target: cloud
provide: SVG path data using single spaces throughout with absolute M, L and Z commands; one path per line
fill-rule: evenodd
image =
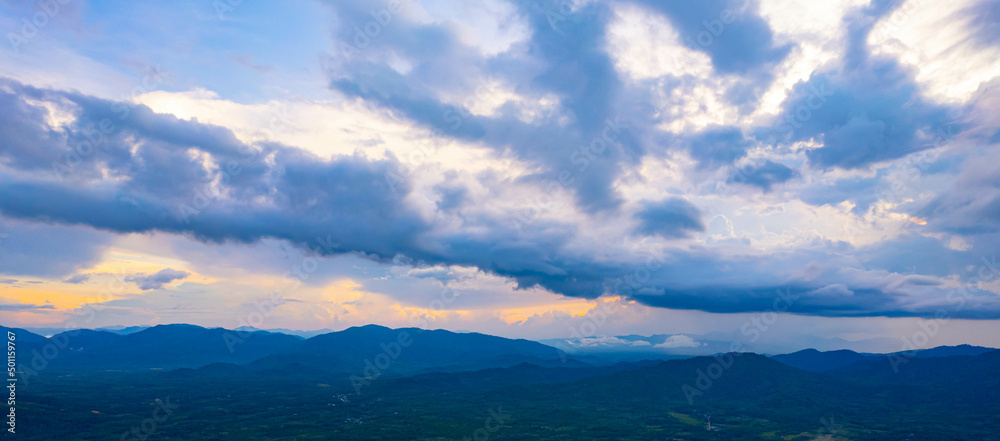
M 867 38 L 874 23 L 893 10 L 894 2 L 878 2 L 852 15 L 848 25 L 847 47 L 841 59 L 813 73 L 808 80 L 794 85 L 782 107 L 779 126 L 762 134 L 792 142 L 814 139 L 821 141 L 822 147 L 807 150 L 806 155 L 815 168 L 839 167 L 845 169 L 862 168 L 874 163 L 896 159 L 934 146 L 932 136 L 953 120 L 952 109 L 947 106 L 934 103 L 923 96 L 915 81 L 916 70 L 901 65 L 895 58 L 870 53 Z
M 0 311 L 23 312 L 29 311 L 46 310 L 52 310 L 56 308 L 52 305 L 48 304 L 39 305 L 33 304 L 0 304 Z
M 679 334 L 677 335 L 673 335 L 667 338 L 664 342 L 655 345 L 652 347 L 661 349 L 678 348 L 698 347 L 702 345 L 691 337 L 686 335 Z
M 869 268 L 876 268 L 900 274 L 921 274 L 945 277 L 951 274 L 960 274 L 970 261 L 975 261 L 975 254 L 965 251 L 958 251 L 947 246 L 947 242 L 940 239 L 911 233 L 894 239 L 881 242 L 859 249 L 857 255 Z
M 828 297 L 848 297 L 854 295 L 854 292 L 845 285 L 841 284 L 833 284 L 818 288 L 806 293 L 806 296 L 821 297 L 825 296 Z
M 342 129 L 390 121 L 403 135 L 346 137 L 323 158 L 291 145 L 254 139 L 236 127 L 257 125 L 203 115 L 247 107 L 225 96 L 226 107 L 170 103 L 171 91 L 139 99 L 150 106 L 112 102 L 86 93 L 0 82 L 0 158 L 0 211 L 15 233 L 1 239 L 0 266 L 6 274 L 65 278 L 92 264 L 110 242 L 120 237 L 168 237 L 226 250 L 295 248 L 259 267 L 286 269 L 288 261 L 336 254 L 365 268 L 320 270 L 307 283 L 320 285 L 333 279 L 357 278 L 365 289 L 417 284 L 421 291 L 408 300 L 436 295 L 441 285 L 485 281 L 508 291 L 469 290 L 477 296 L 532 295 L 542 290 L 588 299 L 610 294 L 661 308 L 731 313 L 767 310 L 781 289 L 797 296 L 789 312 L 817 316 L 934 316 L 958 281 L 970 279 L 962 270 L 999 243 L 994 143 L 998 127 L 989 120 L 997 107 L 934 100 L 918 78 L 927 73 L 877 47 L 868 35 L 900 2 L 875 2 L 850 12 L 841 24 L 845 40 L 817 48 L 796 43 L 794 32 L 775 36 L 753 2 L 653 3 L 579 2 L 553 25 L 547 12 L 561 9 L 553 2 L 489 3 L 500 15 L 469 13 L 436 5 L 404 11 L 361 51 L 346 57 L 335 48 L 323 62 L 326 93 L 357 106 L 337 108 L 358 118 Z M 656 18 L 642 22 L 661 40 L 693 41 L 680 59 L 697 64 L 691 69 L 647 69 L 640 75 L 621 63 L 640 63 L 649 46 L 620 24 L 637 10 Z M 333 37 L 347 43 L 371 16 L 366 1 L 327 2 Z M 476 158 L 476 171 L 444 160 L 407 161 L 412 139 L 425 139 Z M 1000 311 L 995 295 L 975 288 L 957 318 L 991 318 Z M 877 192 L 911 167 L 920 171 L 906 196 L 890 201 Z M 871 220 L 876 227 L 852 239 L 840 231 L 845 223 Z M 946 146 L 936 142 L 936 130 L 956 119 L 957 139 Z M 928 168 L 912 167 L 916 152 L 945 152 Z M 253 62 L 284 70 L 281 60 L 251 51 Z M 716 191 L 719 182 L 747 184 L 726 195 Z M 529 221 L 511 222 L 527 207 L 538 210 Z M 461 306 L 500 303 L 467 296 Z M 760 160 L 755 173 L 741 173 L 740 164 Z M 239 95 L 239 101 L 267 102 L 271 96 Z M 541 195 L 553 202 L 542 208 L 531 204 Z M 629 47 L 629 60 L 610 53 Z M 704 235 L 705 218 L 716 219 Z M 926 226 L 906 221 L 919 216 Z
M 159 271 L 151 275 L 147 275 L 143 273 L 127 276 L 124 281 L 135 283 L 141 290 L 149 290 L 160 289 L 166 284 L 168 284 L 176 280 L 180 280 L 190 276 L 189 272 L 171 269 L 167 268 Z
M 64 280 L 63 279 L 63 283 L 76 284 L 80 284 L 89 280 L 90 275 L 86 274 L 76 274 Z
M 911 72 L 907 72 L 892 60 L 874 60 L 868 65 L 845 72 L 816 74 L 809 81 L 794 88 L 784 110 L 784 119 L 789 121 L 784 128 L 795 142 L 817 137 L 822 139 L 822 147 L 807 151 L 808 159 L 818 167 L 860 168 L 872 163 L 894 159 L 928 148 L 933 140 L 923 133 L 934 133 L 952 121 L 945 108 L 925 102 L 920 96 Z
M 726 127 L 716 126 L 692 136 L 689 142 L 691 156 L 698 160 L 701 167 L 709 167 L 713 168 L 734 163 L 738 159 L 742 158 L 753 144 L 752 140 L 745 138 L 741 130 L 736 127 Z
M 570 345 L 582 348 L 604 348 L 627 347 L 637 347 L 650 346 L 650 343 L 642 340 L 632 341 L 613 336 L 596 336 L 592 337 L 584 337 L 565 341 Z
M 971 38 L 975 43 L 984 47 L 995 47 L 1000 41 L 1000 29 L 997 28 L 996 23 L 1000 22 L 1000 5 L 995 2 L 984 0 L 974 4 L 964 9 L 960 13 L 968 22 L 973 32 L 971 32 Z
M 354 155 L 327 163 L 299 150 L 269 143 L 252 147 L 237 142 L 229 130 L 154 114 L 144 106 L 136 106 L 127 118 L 110 111 L 119 105 L 90 97 L 14 85 L 23 95 L 70 101 L 80 108 L 80 117 L 64 130 L 70 137 L 83 139 L 86 126 L 108 120 L 122 127 L 104 136 L 102 141 L 71 170 L 61 169 L 32 178 L 0 173 L 2 199 L 0 211 L 9 217 L 72 224 L 81 224 L 121 233 L 154 230 L 193 234 L 201 239 L 218 242 L 229 240 L 252 242 L 264 237 L 276 237 L 316 248 L 318 239 L 389 258 L 397 253 L 396 246 L 409 242 L 407 236 L 420 229 L 422 222 L 400 201 L 407 189 L 392 187 L 387 180 L 393 161 L 370 162 Z M 37 146 L 64 167 L 66 145 L 39 139 Z M 99 175 L 101 168 L 129 179 L 117 182 L 104 182 L 88 187 L 75 184 Z M 208 156 L 219 167 L 209 168 L 187 151 L 193 148 Z M 20 156 L 22 152 L 1 146 L 4 156 Z M 141 148 L 133 149 L 128 144 L 132 138 L 145 140 Z M 213 180 L 222 179 L 222 188 L 214 187 Z M 264 158 L 275 161 L 276 167 L 268 166 Z M 376 228 L 381 234 L 366 234 Z M 61 179 L 54 179 L 60 171 L 64 173 Z M 296 215 L 308 211 L 310 216 Z
M 683 237 L 695 232 L 705 231 L 705 225 L 702 219 L 701 211 L 691 203 L 681 198 L 672 198 L 659 202 L 646 202 L 636 216 L 640 222 L 635 233 L 646 235 L 657 235 L 667 238 Z
M 86 226 L 69 226 L 13 220 L 0 215 L 0 229 L 7 236 L 0 236 L 0 274 L 43 277 L 63 277 L 96 263 L 99 259 L 104 248 L 112 239 L 112 235 Z M 0 182 L 4 181 L 4 173 L 0 170 Z M 4 147 L 0 142 L 0 156 Z M 0 214 L 4 212 L 0 207 Z
M 936 156 L 941 158 L 937 163 L 927 166 L 928 172 L 920 176 L 925 178 L 933 171 L 932 166 L 942 163 L 948 173 L 931 195 L 913 204 L 912 212 L 916 216 L 927 220 L 928 228 L 934 231 L 973 237 L 970 242 L 979 244 L 977 253 L 993 252 L 990 247 L 995 245 L 995 234 L 1000 231 L 1000 178 L 996 172 L 995 162 L 1000 159 L 997 147 L 1000 143 L 991 137 L 1000 127 L 1000 120 L 982 116 L 987 114 L 996 115 L 1000 105 L 997 92 L 1000 88 L 1000 79 L 995 79 L 978 90 L 966 108 L 967 115 L 960 123 L 969 129 L 951 136 L 942 136 L 935 142 L 941 147 L 959 150 L 946 157 L 946 152 Z
M 414 268 L 410 269 L 404 274 L 408 277 L 423 279 L 428 278 L 436 280 L 444 284 L 452 281 L 461 280 L 472 278 L 477 275 L 478 270 L 474 268 L 452 267 L 434 266 L 436 267 Z
M 681 40 L 690 48 L 705 52 L 711 59 L 714 68 L 721 73 L 742 73 L 779 62 L 789 53 L 790 45 L 776 46 L 770 26 L 756 13 L 753 2 L 742 0 L 722 0 L 724 1 L 676 2 L 644 1 L 640 2 L 652 10 L 665 15 L 678 30 L 681 35 Z
M 842 283 L 857 294 L 850 301 L 837 303 L 828 296 L 805 296 L 789 309 L 795 313 L 831 316 L 932 316 L 945 297 L 941 287 L 895 283 L 892 274 L 868 272 L 843 259 L 837 250 L 793 249 L 765 257 L 704 249 L 662 248 L 650 256 L 635 250 L 613 249 L 610 259 L 600 244 L 587 244 L 581 224 L 542 218 L 521 227 L 503 221 L 505 214 L 486 213 L 462 220 L 469 226 L 450 226 L 419 214 L 409 202 L 411 182 L 389 183 L 387 177 L 398 165 L 393 158 L 374 160 L 352 154 L 325 161 L 291 147 L 265 142 L 246 146 L 224 129 L 153 112 L 142 105 L 130 110 L 140 120 L 121 124 L 61 179 L 55 175 L 0 172 L 0 213 L 23 222 L 43 222 L 99 229 L 120 234 L 154 231 L 186 235 L 207 243 L 252 243 L 274 238 L 323 255 L 353 253 L 385 264 L 391 261 L 423 267 L 460 266 L 511 279 L 519 290 L 537 287 L 572 297 L 593 298 L 613 292 L 652 306 L 720 312 L 761 311 L 770 306 L 775 288 L 790 288 L 803 294 L 833 283 Z M 77 118 L 51 128 L 69 139 L 85 139 L 84 128 L 105 118 L 122 121 L 109 102 L 86 96 L 7 83 L 10 90 L 23 95 L 21 108 L 40 102 L 76 106 Z M 705 229 L 700 210 L 684 198 L 672 198 L 639 203 L 637 234 L 682 238 Z M 1000 309 L 994 298 L 977 295 L 969 301 L 979 306 L 955 315 L 981 319 Z M 37 147 L 63 159 L 65 145 L 42 138 Z M 170 281 L 144 275 L 134 281 L 151 290 Z M 827 269 L 818 276 L 796 273 L 805 261 Z M 638 286 L 633 273 L 643 268 L 654 268 Z M 17 156 L 25 153 L 0 146 L 4 155 Z M 114 180 L 94 180 L 105 174 L 118 177 Z
M 598 297 L 603 291 L 604 280 L 613 271 L 591 263 L 593 257 L 560 254 L 568 236 L 548 235 L 552 228 L 540 220 L 518 233 L 514 225 L 498 223 L 486 236 L 464 232 L 436 232 L 404 201 L 409 193 L 408 182 L 390 183 L 391 173 L 400 168 L 393 159 L 371 161 L 355 154 L 324 161 L 297 149 L 271 143 L 248 146 L 235 141 L 230 132 L 217 127 L 155 114 L 140 104 L 129 112 L 143 121 L 130 122 L 105 135 L 102 141 L 61 177 L 43 174 L 32 177 L 0 172 L 0 211 L 6 216 L 24 220 L 88 226 L 117 233 L 157 231 L 190 235 L 205 242 L 255 242 L 265 238 L 281 239 L 322 254 L 356 253 L 385 262 L 397 257 L 430 265 L 441 264 L 471 266 L 515 279 L 522 288 L 538 286 L 575 296 Z M 71 103 L 80 115 L 61 130 L 71 138 L 83 138 L 87 125 L 130 119 L 113 112 L 117 104 L 82 95 L 34 88 L 11 82 L 7 86 L 29 98 Z M 65 158 L 65 145 L 38 140 L 38 147 L 56 158 Z M 104 173 L 120 176 L 118 180 L 79 185 Z M 532 241 L 521 241 L 519 234 L 536 235 Z M 136 139 L 143 141 L 139 149 L 128 146 Z M 21 155 L 20 151 L 2 150 L 4 155 Z M 219 166 L 207 168 L 205 159 Z M 492 249 L 492 255 L 483 254 L 482 249 Z
M 768 160 L 757 166 L 746 168 L 741 168 L 733 173 L 729 178 L 727 182 L 732 183 L 738 183 L 756 186 L 760 188 L 766 192 L 770 191 L 773 185 L 785 182 L 799 175 L 798 172 L 785 165 Z
M 550 23 L 545 5 L 529 2 L 517 2 L 517 15 L 531 36 L 514 54 L 490 57 L 462 40 L 452 27 L 416 23 L 401 16 L 379 36 L 377 43 L 356 57 L 339 57 L 329 68 L 331 88 L 341 93 L 362 99 L 396 113 L 443 138 L 475 143 L 541 166 L 536 175 L 525 179 L 556 181 L 561 172 L 570 172 L 574 179 L 565 180 L 565 187 L 575 195 L 577 204 L 589 213 L 617 209 L 623 200 L 614 190 L 614 180 L 631 156 L 612 152 L 640 153 L 639 138 L 646 129 L 647 117 L 620 105 L 623 85 L 604 46 L 604 31 L 611 15 L 606 4 L 595 2 L 582 5 L 555 26 Z M 489 94 L 496 92 L 494 83 L 516 86 L 516 94 L 532 100 L 539 96 L 551 97 L 559 111 L 524 122 L 519 106 L 511 100 L 500 104 L 492 115 L 475 114 L 471 109 L 489 100 Z M 366 2 L 331 2 L 330 7 L 344 24 L 371 20 Z M 417 68 L 403 70 L 391 63 L 392 57 L 403 52 Z M 354 31 L 347 27 L 336 29 L 343 41 L 349 41 Z
M 825 205 L 835 205 L 845 201 L 850 201 L 855 204 L 854 213 L 863 215 L 878 198 L 875 188 L 881 183 L 881 179 L 877 177 L 868 178 L 856 177 L 838 179 L 831 183 L 819 183 L 802 189 L 799 194 L 799 199 L 809 204 L 818 206 Z

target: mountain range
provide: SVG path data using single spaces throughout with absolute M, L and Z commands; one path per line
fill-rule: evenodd
M 183 324 L 171 324 L 148 327 L 61 331 L 47 338 L 24 329 L 0 328 L 15 331 L 28 354 L 50 342 L 58 354 L 47 361 L 47 366 L 57 370 L 127 370 L 196 368 L 215 363 L 241 364 L 250 369 L 283 369 L 291 365 L 328 371 L 347 372 L 365 367 L 365 362 L 386 353 L 393 361 L 382 373 L 413 373 L 429 371 L 459 371 L 512 366 L 525 363 L 541 366 L 552 365 L 567 366 L 567 360 L 584 365 L 608 365 L 623 361 L 666 360 L 724 353 L 732 342 L 687 339 L 683 334 L 642 336 L 591 337 L 580 339 L 516 340 L 482 334 L 408 328 L 394 329 L 376 325 L 369 325 L 328 332 L 309 337 L 247 328 L 231 330 Z M 968 345 L 959 345 L 881 354 L 858 352 L 844 349 L 825 351 L 810 348 L 791 353 L 771 356 L 774 360 L 807 372 L 824 372 L 895 358 L 906 364 L 909 359 L 981 355 L 995 349 Z M 680 354 L 668 351 L 672 348 L 699 349 L 700 354 Z M 20 363 L 31 361 L 21 357 Z
M 314 369 L 318 371 L 361 372 L 366 368 L 366 360 L 376 365 L 387 364 L 379 373 L 411 373 L 429 370 L 464 370 L 510 366 L 522 363 L 547 364 L 564 362 L 565 354 L 555 348 L 534 341 L 509 339 L 476 333 L 457 333 L 441 330 L 424 330 L 416 328 L 392 329 L 375 325 L 354 327 L 309 338 L 265 331 L 239 331 L 180 324 L 154 326 L 126 335 L 100 330 L 81 330 L 65 331 L 47 338 L 15 328 L 19 341 L 24 343 L 21 354 L 32 354 L 17 358 L 20 364 L 30 363 L 36 358 L 44 358 L 46 369 L 58 371 L 106 371 L 195 368 L 215 363 L 239 364 L 255 370 Z M 45 344 L 50 346 L 49 351 L 40 351 Z M 383 364 L 386 357 L 392 362 Z
M 499 439 L 997 439 L 1000 428 L 1000 350 L 964 345 L 888 354 L 808 350 L 771 356 L 727 352 L 668 360 L 620 361 L 616 356 L 570 353 L 536 342 L 480 334 L 369 325 L 307 337 L 255 330 L 228 330 L 179 324 L 155 326 L 125 334 L 99 330 L 69 331 L 46 338 L 17 328 L 19 387 L 22 424 L 39 428 L 23 435 L 24 439 L 105 439 L 121 437 L 120 429 L 144 420 L 156 402 L 177 402 L 176 416 L 156 429 L 160 439 L 270 439 L 295 437 L 307 439 L 460 439 L 482 427 L 483 415 L 510 414 Z M 705 430 L 709 414 L 713 430 Z

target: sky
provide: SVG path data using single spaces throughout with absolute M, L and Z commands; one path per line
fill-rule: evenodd
M 244 2 L 239 0 L 116 2 L 51 0 L 38 2 L 0 1 L 0 321 L 7 326 L 63 328 L 190 323 L 205 326 L 336 330 L 371 323 L 480 332 L 522 338 L 670 334 L 683 346 L 697 347 L 704 338 L 759 342 L 794 349 L 825 344 L 894 350 L 966 343 L 1000 347 L 1000 60 L 1000 3 L 980 0 L 829 1 L 747 0 L 693 2 L 552 0 L 548 1 L 442 0 Z

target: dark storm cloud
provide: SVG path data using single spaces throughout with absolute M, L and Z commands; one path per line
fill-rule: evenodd
M 949 306 L 939 304 L 908 306 L 899 301 L 903 293 L 879 289 L 857 289 L 844 291 L 840 288 L 829 288 L 812 285 L 782 285 L 761 287 L 731 286 L 709 286 L 683 290 L 665 289 L 654 295 L 639 294 L 634 296 L 637 301 L 651 306 L 675 309 L 694 309 L 722 313 L 754 312 L 771 311 L 830 317 L 933 317 L 937 314 L 946 314 L 950 317 L 969 319 L 996 319 L 1000 302 L 992 292 L 969 286 L 965 292 L 970 296 L 963 303 L 957 295 Z M 707 309 L 703 306 L 707 299 L 719 299 Z
M 400 201 L 406 194 L 392 191 L 386 178 L 393 161 L 369 161 L 353 156 L 327 162 L 299 150 L 273 144 L 249 147 L 237 142 L 229 130 L 152 113 L 146 106 L 135 106 L 127 117 L 111 111 L 117 104 L 90 97 L 26 87 L 10 82 L 7 86 L 28 96 L 70 102 L 80 116 L 71 124 L 58 131 L 61 136 L 48 136 L 53 127 L 34 140 L 34 155 L 48 156 L 48 171 L 31 175 L 0 172 L 0 211 L 8 217 L 65 224 L 83 224 L 120 233 L 156 230 L 186 234 L 211 242 L 235 241 L 250 242 L 271 236 L 316 248 L 318 236 L 351 250 L 359 250 L 391 259 L 422 224 L 418 216 L 408 211 Z M 84 150 L 72 139 L 87 138 L 88 127 L 110 120 L 116 127 Z M 8 163 L 20 163 L 28 155 L 15 144 L 1 143 L 0 154 Z M 10 117 L 40 118 L 42 114 L 23 100 L 20 108 L 30 111 Z M 219 165 L 210 171 L 191 150 L 206 154 Z M 114 181 L 91 181 L 102 172 L 120 178 Z M 68 159 L 73 149 L 82 150 L 74 159 Z M 41 161 L 23 167 L 37 170 Z M 221 183 L 221 189 L 213 189 L 213 180 Z
M 743 157 L 746 153 L 747 149 L 751 147 L 753 142 L 745 137 L 739 128 L 726 126 L 715 126 L 690 136 L 688 142 L 690 155 L 699 161 L 699 166 L 706 168 L 716 168 L 720 166 L 730 164 Z
M 960 251 L 950 248 L 939 239 L 911 234 L 872 245 L 858 250 L 857 256 L 870 269 L 880 269 L 901 274 L 921 274 L 945 277 L 952 274 L 960 274 L 964 272 L 965 267 L 975 260 L 975 254 L 965 251 Z
M 4 151 L 3 162 L 11 166 L 27 170 L 43 168 L 49 168 L 52 161 L 51 151 L 38 148 L 40 143 L 47 145 L 65 143 L 62 134 L 49 128 L 45 123 L 46 109 L 30 105 L 14 93 L 8 93 L 0 88 L 0 114 L 5 115 L 0 120 L 0 137 L 3 141 L 2 147 Z
M 88 226 L 117 233 L 160 231 L 188 235 L 205 242 L 255 242 L 265 238 L 277 238 L 324 254 L 357 253 L 382 262 L 398 257 L 420 264 L 460 264 L 513 278 L 521 288 L 540 286 L 569 295 L 597 298 L 603 291 L 603 282 L 614 273 L 612 266 L 597 264 L 586 254 L 564 252 L 566 244 L 572 235 L 566 226 L 537 221 L 519 231 L 505 221 L 483 220 L 492 227 L 485 233 L 436 232 L 402 201 L 409 191 L 405 184 L 392 189 L 386 176 L 399 165 L 390 160 L 370 161 L 353 155 L 326 162 L 300 150 L 272 144 L 251 147 L 231 144 L 231 134 L 211 126 L 198 128 L 193 135 L 174 134 L 168 137 L 156 128 L 148 139 L 144 130 L 178 122 L 173 116 L 150 114 L 148 124 L 125 124 L 109 134 L 66 173 L 38 173 L 34 175 L 0 172 L 0 213 L 9 218 L 59 224 Z M 76 121 L 60 130 L 69 140 L 113 103 L 8 83 L 9 87 L 54 100 L 65 100 L 82 109 Z M 37 147 L 58 161 L 73 144 L 54 144 L 43 138 L 35 140 Z M 191 149 L 204 153 L 222 165 L 218 170 L 208 170 L 201 161 L 186 160 Z M 118 180 L 91 182 L 100 167 Z M 0 144 L 0 153 L 6 158 L 22 155 L 21 151 Z M 242 157 L 240 152 L 260 150 L 255 157 Z M 229 169 L 224 164 L 231 157 L 239 168 Z M 211 189 L 212 182 L 221 183 L 222 189 Z M 149 112 L 144 106 L 137 106 L 135 112 Z M 94 254 L 93 247 L 78 252 Z M 35 262 L 34 268 L 52 268 Z
M 869 271 L 856 260 L 833 255 L 822 248 L 806 249 L 770 254 L 766 258 L 754 259 L 713 255 L 704 250 L 673 254 L 665 266 L 648 265 L 637 267 L 612 287 L 612 291 L 651 306 L 678 309 L 692 309 L 721 313 L 783 311 L 797 314 L 836 317 L 930 317 L 945 311 L 950 317 L 974 319 L 994 319 L 1000 312 L 1000 298 L 991 292 L 980 289 L 974 283 L 948 288 L 940 286 L 940 279 L 926 276 L 892 274 L 887 272 Z M 804 268 L 814 268 L 808 278 L 794 273 Z M 1000 276 L 995 269 L 986 271 L 988 281 Z M 980 262 L 969 259 L 966 263 L 981 266 Z
M 758 187 L 766 192 L 770 191 L 773 185 L 785 182 L 797 176 L 798 172 L 783 164 L 777 163 L 766 159 L 765 161 L 749 170 L 744 171 L 738 170 L 731 175 L 727 182 L 732 183 L 738 183 L 750 185 Z
M 892 59 L 871 59 L 858 68 L 818 73 L 794 88 L 784 106 L 783 126 L 778 131 L 793 141 L 802 141 L 814 138 L 822 140 L 823 147 L 807 151 L 808 159 L 817 167 L 838 167 L 848 169 L 864 167 L 872 163 L 895 159 L 932 147 L 934 139 L 921 133 L 936 133 L 950 124 L 952 120 L 948 108 L 926 102 L 922 97 L 913 79 L 913 72 L 902 67 Z
M 662 201 L 656 202 L 646 202 L 636 216 L 640 222 L 635 233 L 646 235 L 657 235 L 667 238 L 683 237 L 695 232 L 700 232 L 705 230 L 701 212 L 696 206 L 681 198 L 673 198 Z

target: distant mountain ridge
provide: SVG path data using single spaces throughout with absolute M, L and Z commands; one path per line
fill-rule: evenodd
M 304 338 L 309 338 L 328 333 L 335 332 L 334 330 L 326 328 L 322 329 L 309 331 L 307 330 L 296 330 L 284 328 L 261 329 L 249 326 L 242 326 L 233 329 L 237 331 L 264 331 L 274 333 L 278 333 L 296 336 Z
M 578 336 L 570 338 L 549 338 L 538 341 L 575 355 L 592 354 L 606 356 L 614 354 L 625 359 L 641 357 L 661 359 L 709 355 L 733 351 L 733 343 L 739 343 L 739 351 L 763 354 L 785 354 L 794 352 L 802 348 L 811 348 L 821 351 L 827 351 L 847 349 L 860 353 L 885 353 L 897 351 L 900 346 L 899 339 L 877 338 L 851 341 L 838 338 L 804 337 L 795 339 L 798 343 L 774 341 L 752 340 L 741 333 L 712 332 L 705 334 L 679 333 L 675 334 L 655 334 L 647 336 L 633 334 L 610 336 Z
M 882 354 L 860 353 L 848 350 L 820 351 L 813 349 L 806 349 L 788 354 L 773 355 L 771 358 L 790 366 L 803 370 L 813 372 L 826 372 L 840 369 L 857 364 L 894 358 L 907 360 L 913 358 L 936 358 L 962 356 L 975 356 L 994 351 L 997 349 L 963 344 L 956 346 L 942 346 L 926 349 Z
M 869 359 L 865 355 L 849 350 L 841 350 L 821 352 L 815 349 L 806 349 L 792 353 L 776 355 L 771 358 L 782 363 L 805 371 L 814 372 L 823 372 L 836 369 Z
M 157 368 L 170 369 L 185 367 L 197 367 L 218 362 L 241 363 L 249 362 L 300 341 L 299 337 L 263 332 L 241 333 L 220 328 L 205 328 L 193 325 L 172 324 L 156 326 L 126 335 L 115 334 L 107 331 L 72 331 L 78 334 L 69 336 L 67 340 L 71 349 L 83 345 L 82 350 L 70 350 L 52 360 L 52 367 L 66 369 L 101 369 L 124 370 Z
M 417 328 L 406 328 L 394 329 L 376 325 L 366 325 L 312 337 L 277 353 L 262 358 L 248 365 L 252 368 L 279 368 L 290 363 L 296 363 L 307 366 L 322 366 L 347 372 L 362 372 L 371 365 L 380 373 L 410 373 L 430 370 L 466 370 L 512 366 L 519 363 L 532 362 L 539 364 L 563 360 L 566 355 L 557 349 L 532 341 L 499 337 L 476 333 L 458 333 L 442 330 L 425 330 Z
M 706 341 L 687 340 L 668 333 L 646 337 L 636 335 L 592 338 L 599 347 L 602 338 L 613 346 L 625 341 L 639 348 L 625 357 L 611 349 L 607 352 L 563 352 L 552 345 L 523 339 L 511 339 L 481 334 L 410 328 L 393 329 L 376 325 L 359 326 L 306 338 L 288 334 L 244 328 L 232 330 L 183 324 L 172 324 L 141 328 L 117 328 L 113 330 L 77 330 L 60 332 L 49 338 L 21 329 L 13 329 L 19 336 L 19 364 L 31 363 L 33 353 L 46 345 L 56 345 L 55 357 L 42 364 L 55 371 L 89 371 L 200 368 L 212 365 L 232 365 L 254 372 L 292 372 L 372 374 L 395 376 L 437 372 L 459 372 L 527 365 L 542 367 L 585 367 L 607 366 L 623 361 L 687 358 L 691 356 L 650 353 L 648 347 L 697 345 L 701 350 L 712 350 L 718 346 Z M 769 357 L 774 361 L 807 372 L 864 372 L 880 376 L 887 357 L 897 356 L 907 360 L 977 356 L 995 349 L 968 345 L 957 345 L 891 354 L 860 353 L 848 350 L 821 351 L 810 349 Z
M 524 363 L 540 365 L 563 365 L 566 361 L 565 354 L 554 348 L 534 341 L 505 338 L 475 333 L 454 333 L 449 331 L 412 328 L 394 329 L 373 325 L 354 327 L 307 338 L 265 331 L 230 330 L 183 324 L 156 325 L 125 335 L 99 330 L 77 330 L 58 333 L 48 338 L 22 330 L 15 330 L 26 343 L 25 349 L 37 349 L 44 345 L 56 346 L 55 356 L 44 361 L 44 366 L 55 371 L 93 371 L 198 368 L 219 363 L 241 365 L 247 369 L 279 371 L 298 370 L 321 372 L 364 373 L 372 365 L 379 374 L 395 374 L 438 371 L 459 371 L 511 366 Z M 27 365 L 33 361 L 29 350 L 17 359 L 20 364 Z

